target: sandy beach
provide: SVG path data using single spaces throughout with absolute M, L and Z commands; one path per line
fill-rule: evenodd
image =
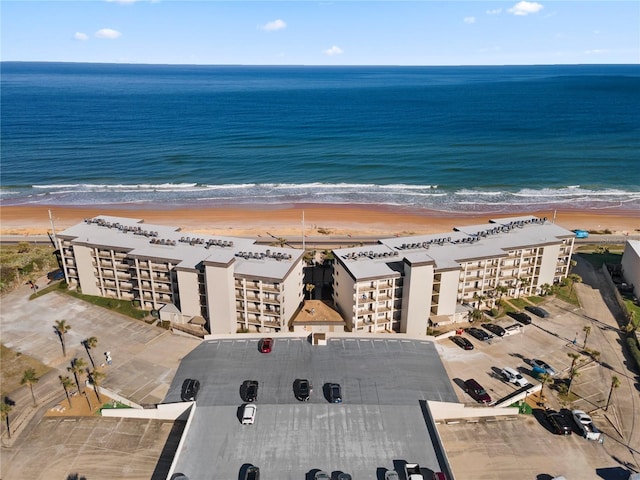
M 329 235 L 378 235 L 383 236 L 434 233 L 450 231 L 455 226 L 486 223 L 489 219 L 531 214 L 553 220 L 555 211 L 480 213 L 455 213 L 397 207 L 370 205 L 291 205 L 213 206 L 193 208 L 183 206 L 175 207 L 159 205 L 149 205 L 142 207 L 136 204 L 81 207 L 59 206 L 4 206 L 0 208 L 0 235 L 43 235 L 50 230 L 49 209 L 53 218 L 56 231 L 61 231 L 89 217 L 107 215 L 142 219 L 147 223 L 180 227 L 184 231 L 197 233 L 252 237 L 268 234 L 276 236 L 300 235 L 303 228 L 302 218 L 304 212 L 304 231 L 306 236 Z M 613 233 L 636 235 L 640 233 L 640 212 L 635 210 L 576 210 L 564 209 L 555 212 L 555 220 L 558 225 L 571 230 L 580 228 L 595 231 L 609 230 Z

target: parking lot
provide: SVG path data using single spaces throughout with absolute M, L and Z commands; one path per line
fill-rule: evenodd
M 571 365 L 570 353 L 580 353 L 580 375 L 575 377 L 572 388 L 577 397 L 567 407 L 581 409 L 590 412 L 595 424 L 605 433 L 603 444 L 582 438 L 575 429 L 571 436 L 554 435 L 531 414 L 512 422 L 441 424 L 438 428 L 456 477 L 477 479 L 518 478 L 548 479 L 563 474 L 566 478 L 624 480 L 633 469 L 634 450 L 624 445 L 633 432 L 633 422 L 624 412 L 634 412 L 634 397 L 638 394 L 624 366 L 624 359 L 617 359 L 619 347 L 608 337 L 615 338 L 615 328 L 585 314 L 580 308 L 553 299 L 543 305 L 551 316 L 543 319 L 532 315 L 532 324 L 524 326 L 520 333 L 481 342 L 466 332 L 462 334 L 474 344 L 474 350 L 464 350 L 449 339 L 441 339 L 435 344 L 452 382 L 456 395 L 461 402 L 471 405 L 477 403 L 463 390 L 462 381 L 474 377 L 496 401 L 517 389 L 516 385 L 503 381 L 499 371 L 505 367 L 515 368 L 531 383 L 537 382 L 532 375 L 531 360 L 540 358 L 555 369 L 557 379 L 566 378 Z M 624 396 L 614 396 L 615 401 L 606 413 L 602 407 L 606 402 L 612 375 L 617 375 L 633 388 Z M 585 324 L 592 327 L 587 346 L 602 353 L 599 364 L 582 353 Z M 546 406 L 557 410 L 562 407 L 557 393 L 548 384 L 545 388 Z M 578 285 L 592 300 L 599 293 L 587 285 Z M 505 326 L 517 323 L 511 317 L 496 323 Z
M 304 338 L 276 338 L 272 353 L 259 353 L 257 339 L 208 341 L 198 347 L 183 360 L 165 402 L 178 401 L 183 378 L 198 377 L 201 382 L 196 413 L 176 470 L 187 474 L 191 480 L 215 478 L 236 479 L 243 465 L 250 463 L 259 466 L 265 478 L 298 479 L 310 478 L 319 469 L 329 472 L 348 472 L 355 478 L 372 479 L 383 477 L 385 471 L 406 461 L 420 463 L 423 468 L 438 471 L 439 467 L 420 404 L 420 400 L 456 401 L 456 397 L 433 344 L 427 341 L 362 338 L 331 339 L 326 346 L 313 346 Z M 247 379 L 259 381 L 256 419 L 253 425 L 241 425 L 239 417 L 243 403 L 240 386 Z M 315 387 L 308 402 L 300 402 L 294 398 L 293 383 L 296 378 L 309 378 Z M 322 388 L 325 383 L 339 383 L 342 389 L 343 404 L 330 404 Z

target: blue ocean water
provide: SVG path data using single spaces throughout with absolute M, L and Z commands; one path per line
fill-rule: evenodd
M 80 205 L 130 203 L 200 204 L 315 203 L 384 204 L 452 211 L 532 210 L 554 206 L 640 209 L 640 65 L 511 66 L 499 67 L 310 67 L 190 66 L 1 62 L 1 204 Z

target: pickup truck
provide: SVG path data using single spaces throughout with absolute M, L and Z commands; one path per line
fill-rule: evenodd
M 424 480 L 419 464 L 415 463 L 406 463 L 405 466 L 405 476 L 406 480 Z
M 589 440 L 600 440 L 602 435 L 600 431 L 596 428 L 590 416 L 581 410 L 572 410 L 572 414 L 575 422 L 585 438 Z

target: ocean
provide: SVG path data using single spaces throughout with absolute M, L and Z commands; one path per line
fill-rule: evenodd
M 0 201 L 2 205 L 108 205 L 125 203 L 174 205 L 337 204 L 394 205 L 454 212 L 532 211 L 553 208 L 619 209 L 640 211 L 640 65 L 598 65 L 466 67 L 403 67 L 207 66 L 1 62 L 1 140 Z

